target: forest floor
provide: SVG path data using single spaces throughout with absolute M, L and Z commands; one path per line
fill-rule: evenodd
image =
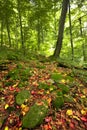
M 58 62 L 54 61 L 48 61 L 42 62 L 38 60 L 20 61 L 5 60 L 1 65 L 0 72 L 0 130 L 87 130 L 87 82 L 83 79 L 87 77 L 83 75 L 80 76 L 78 70 L 74 70 L 69 68 L 60 67 L 58 66 Z M 38 115 L 38 112 L 40 115 L 41 111 L 37 109 L 41 109 L 40 106 L 43 106 L 45 100 L 47 103 L 47 108 L 48 110 L 46 111 L 45 116 Z M 30 118 L 29 120 L 30 116 L 23 120 L 29 111 L 31 112 L 31 120 Z M 37 104 L 36 107 L 35 111 L 33 114 L 34 108 L 35 104 Z M 28 91 L 29 91 L 30 97 L 26 96 Z M 86 69 L 83 73 L 87 73 Z M 23 91 L 25 95 L 23 98 Z M 77 73 L 78 74 L 74 75 L 76 71 Z M 40 120 L 42 120 L 41 124 Z M 61 93 L 58 95 L 56 94 Z M 30 125 L 27 124 L 30 123 Z M 20 93 L 19 95 L 17 94 Z M 29 119 L 28 121 L 26 120 Z

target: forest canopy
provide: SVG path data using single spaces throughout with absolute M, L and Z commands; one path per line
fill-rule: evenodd
M 0 0 L 0 36 L 0 44 L 1 46 L 5 46 L 16 49 L 22 49 L 28 52 L 37 52 L 43 55 L 44 55 L 48 56 L 53 55 L 55 49 L 56 49 L 56 45 L 58 38 L 62 37 L 62 46 L 60 47 L 58 46 L 57 48 L 60 48 L 59 52 L 60 57 L 71 59 L 80 60 L 87 60 L 87 42 L 86 44 L 87 39 L 86 34 L 87 36 L 87 14 L 86 16 L 87 8 L 87 1 L 85 0 L 76 1 L 72 0 L 62 0 L 33 0 Z M 65 19 L 63 32 L 63 36 L 59 36 L 59 31 L 62 28 L 63 24 L 61 19 L 61 14 L 63 18 L 65 16 Z M 61 13 L 65 6 L 67 6 L 67 10 L 66 15 L 63 13 L 65 12 Z M 63 4 L 64 2 L 66 2 L 64 7 Z

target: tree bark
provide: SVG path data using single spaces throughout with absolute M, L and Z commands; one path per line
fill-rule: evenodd
M 11 47 L 11 40 L 10 31 L 9 24 L 7 16 L 6 17 L 6 25 L 8 37 L 9 43 L 9 47 Z
M 70 36 L 71 48 L 71 53 L 72 57 L 71 55 L 73 61 L 74 58 L 74 49 L 73 44 L 72 33 L 72 29 L 71 18 L 70 5 L 70 1 L 69 3 L 69 20 L 70 32 Z
M 53 55 L 55 57 L 59 57 L 60 55 L 61 50 L 62 46 L 63 35 L 64 29 L 65 20 L 66 16 L 69 3 L 69 0 L 63 0 L 62 7 L 62 9 L 59 23 L 59 27 L 58 38 L 56 43 L 56 47 Z
M 1 48 L 3 45 L 3 19 L 1 22 Z

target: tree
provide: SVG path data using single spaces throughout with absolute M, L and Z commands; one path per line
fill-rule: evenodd
M 55 57 L 59 57 L 61 51 L 62 45 L 63 36 L 64 28 L 65 20 L 66 16 L 69 3 L 69 0 L 63 0 L 62 7 L 62 9 L 59 23 L 59 29 L 58 36 L 56 44 L 56 46 L 53 56 Z
M 73 61 L 74 55 L 74 50 L 73 43 L 72 34 L 72 30 L 71 17 L 70 5 L 70 1 L 69 4 L 69 20 L 70 32 L 70 37 L 71 47 L 72 59 Z

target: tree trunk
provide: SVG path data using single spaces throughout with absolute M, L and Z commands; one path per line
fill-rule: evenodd
M 1 48 L 3 45 L 3 19 L 1 22 Z
M 40 19 L 38 17 L 38 22 L 37 29 L 38 33 L 37 31 L 38 35 L 37 38 L 38 36 L 38 52 L 40 49 L 40 45 L 41 41 L 40 34 Z
M 72 35 L 72 31 L 71 18 L 70 5 L 70 1 L 69 4 L 69 20 L 70 32 L 70 36 L 71 48 L 72 59 L 73 61 L 74 55 L 74 51 L 73 42 Z
M 55 50 L 53 56 L 55 57 L 59 57 L 61 51 L 62 45 L 63 36 L 64 28 L 65 20 L 67 12 L 69 1 L 70 0 L 63 0 L 62 7 L 62 9 L 59 23 L 59 28 L 58 37 Z
M 82 60 L 86 61 L 86 57 L 85 48 L 85 42 L 83 40 L 82 47 L 83 53 L 83 57 L 84 59 Z M 81 37 L 83 37 L 83 33 L 82 26 L 82 20 L 80 16 L 79 20 L 80 28 L 80 33 Z
M 6 24 L 8 36 L 9 43 L 9 47 L 11 47 L 11 42 L 10 31 L 9 24 L 7 16 L 6 17 Z

